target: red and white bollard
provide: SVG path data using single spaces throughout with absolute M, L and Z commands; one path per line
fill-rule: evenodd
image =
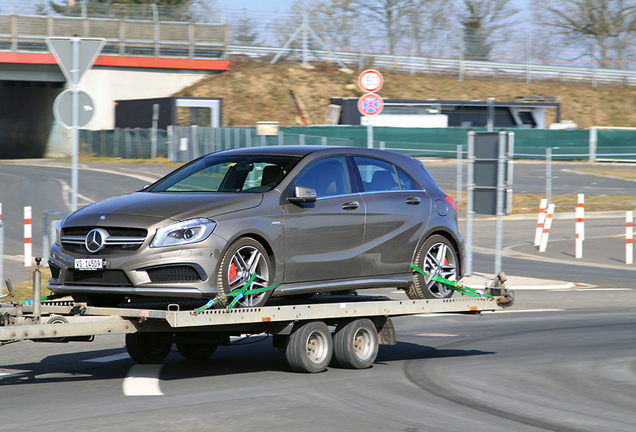
M 626 214 L 626 264 L 633 264 L 633 212 L 629 210 Z
M 584 221 L 584 194 L 578 194 L 577 206 L 575 215 L 576 217 L 576 227 L 577 225 L 576 232 L 580 235 L 580 239 L 582 242 L 585 238 Z
M 536 229 L 534 242 L 534 246 L 539 246 L 541 242 L 545 220 L 546 215 L 547 199 L 541 199 L 540 204 L 537 227 Z
M 540 245 L 539 252 L 546 252 L 549 237 L 549 233 L 551 228 L 552 221 L 555 208 L 555 204 L 549 204 L 547 211 L 547 213 Z
M 32 206 L 25 206 L 24 209 L 24 266 L 29 268 L 32 264 Z

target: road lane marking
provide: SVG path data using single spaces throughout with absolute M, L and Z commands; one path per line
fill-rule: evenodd
M 138 364 L 131 367 L 127 376 L 124 380 L 122 387 L 125 396 L 158 396 L 163 395 L 159 385 L 159 378 L 163 365 Z
M 106 356 L 90 359 L 82 360 L 82 362 L 88 362 L 103 363 L 116 361 L 124 359 L 130 359 L 130 357 L 128 353 L 119 353 L 121 354 L 116 354 L 108 356 Z

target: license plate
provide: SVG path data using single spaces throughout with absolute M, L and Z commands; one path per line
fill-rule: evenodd
M 76 270 L 88 271 L 103 270 L 103 259 L 97 259 L 93 258 L 91 259 L 75 259 L 74 266 Z

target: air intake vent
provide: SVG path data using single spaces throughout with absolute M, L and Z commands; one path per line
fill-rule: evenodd
M 146 271 L 151 281 L 155 283 L 169 283 L 192 282 L 198 282 L 202 280 L 198 272 L 191 266 L 169 266 L 165 267 L 160 267 L 148 269 Z

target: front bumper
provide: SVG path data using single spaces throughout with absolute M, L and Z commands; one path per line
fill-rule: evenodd
M 115 294 L 127 296 L 142 296 L 184 298 L 213 298 L 217 295 L 216 276 L 219 261 L 225 241 L 213 235 L 201 244 L 189 245 L 188 249 L 180 249 L 176 247 L 151 249 L 146 247 L 130 254 L 95 256 L 76 255 L 65 253 L 58 245 L 53 245 L 49 259 L 52 276 L 47 287 L 51 292 L 63 294 L 85 293 L 104 294 Z M 74 269 L 75 258 L 102 258 L 104 269 L 95 271 L 86 271 Z

